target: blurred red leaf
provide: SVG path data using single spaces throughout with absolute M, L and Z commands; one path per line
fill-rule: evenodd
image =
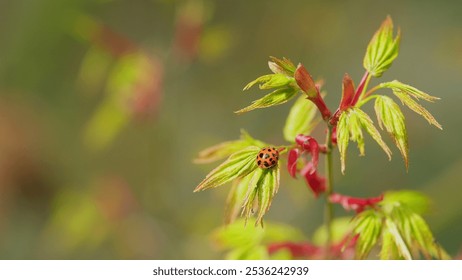
M 367 198 L 360 198 L 343 195 L 337 193 L 333 193 L 329 198 L 330 202 L 335 203 L 341 204 L 343 206 L 345 210 L 354 210 L 358 213 L 363 211 L 367 206 L 374 207 L 375 205 L 383 200 L 383 194 L 377 197 Z
M 295 148 L 293 149 L 291 149 L 288 154 L 288 166 L 287 164 L 289 174 L 293 177 L 295 178 L 296 177 L 297 167 L 297 161 L 299 157 L 300 153 L 299 149 Z
M 313 164 L 313 162 L 309 162 L 301 171 L 300 173 L 304 176 L 307 183 L 310 188 L 313 192 L 315 196 L 316 197 L 317 197 L 326 190 L 326 179 L 323 177 L 318 175 L 315 168 Z

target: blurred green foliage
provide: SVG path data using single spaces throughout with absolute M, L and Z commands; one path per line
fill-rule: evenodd
M 443 100 L 427 107 L 444 127 L 443 131 L 430 128 L 419 116 L 406 112 L 410 151 L 408 174 L 397 156 L 389 163 L 378 148 L 369 148 L 367 158 L 350 158 L 348 175 L 335 174 L 337 188 L 353 195 L 371 196 L 389 189 L 419 189 L 433 198 L 427 219 L 439 242 L 454 256 L 461 248 L 462 221 L 461 186 L 462 151 L 460 125 L 462 54 L 462 20 L 459 13 L 462 5 L 459 1 L 238 1 L 189 0 L 181 1 L 153 0 L 138 1 L 116 0 L 2 0 L 0 4 L 0 259 L 198 259 L 223 258 L 222 254 L 211 245 L 211 231 L 223 221 L 223 203 L 230 186 L 220 187 L 217 191 L 193 194 L 193 190 L 211 167 L 207 165 L 193 165 L 192 160 L 201 149 L 237 137 L 241 127 L 259 139 L 276 144 L 283 142 L 280 135 L 290 106 L 281 106 L 270 111 L 263 109 L 241 116 L 234 116 L 233 111 L 246 106 L 254 98 L 241 93 L 241 89 L 251 78 L 268 72 L 264 63 L 269 56 L 290 57 L 295 63 L 302 62 L 316 78 L 326 79 L 327 105 L 334 108 L 341 93 L 341 78 L 346 71 L 357 81 L 362 75 L 362 59 L 371 34 L 388 13 L 403 33 L 399 58 L 382 78 L 406 77 L 404 81 Z M 280 190 L 266 219 L 292 225 L 310 237 L 321 222 L 320 206 L 303 184 L 282 173 Z

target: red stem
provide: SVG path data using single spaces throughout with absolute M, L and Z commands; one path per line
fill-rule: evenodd
M 360 83 L 356 91 L 352 101 L 351 104 L 353 106 L 357 103 L 363 91 L 365 84 L 368 79 L 370 74 L 368 73 L 370 72 L 366 71 L 362 78 Z
M 323 99 L 318 92 L 316 97 L 312 98 L 307 98 L 310 100 L 316 105 L 322 116 L 325 121 L 329 120 L 330 116 L 331 118 L 331 113 L 327 106 L 326 105 Z

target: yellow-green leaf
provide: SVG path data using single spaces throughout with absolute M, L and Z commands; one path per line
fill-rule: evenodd
M 341 170 L 343 174 L 345 172 L 346 164 L 345 166 L 346 160 L 346 154 L 349 142 L 349 137 L 348 116 L 348 111 L 344 111 L 341 115 L 337 124 L 337 144 L 339 151 L 341 162 Z
M 434 102 L 440 99 L 440 98 L 433 96 L 430 95 L 416 88 L 409 85 L 403 83 L 397 80 L 394 80 L 390 82 L 381 83 L 378 87 L 384 88 L 388 88 L 401 91 L 405 93 L 410 96 L 414 97 L 416 99 L 422 99 L 429 102 Z
M 385 226 L 387 230 L 393 239 L 395 245 L 398 251 L 400 256 L 404 258 L 404 259 L 411 260 L 412 258 L 410 251 L 403 238 L 395 223 L 390 219 L 385 219 Z
M 383 140 L 379 132 L 375 126 L 374 126 L 373 122 L 369 116 L 361 110 L 358 108 L 352 108 L 352 109 L 358 116 L 358 117 L 361 121 L 362 126 L 364 127 L 371 137 L 375 140 L 388 156 L 389 160 L 391 160 L 391 151 Z
M 293 77 L 294 73 L 296 69 L 295 65 L 289 59 L 285 58 L 279 59 L 275 57 L 270 57 L 271 61 L 268 62 L 269 67 L 273 73 L 281 73 L 291 77 Z
M 442 129 L 442 127 L 436 120 L 430 112 L 426 110 L 423 106 L 415 101 L 421 99 L 431 102 L 439 99 L 439 98 L 429 95 L 411 86 L 407 85 L 395 80 L 395 81 L 380 84 L 379 87 L 382 88 L 389 88 L 393 90 L 394 95 L 400 99 L 402 103 L 415 112 L 423 117 L 431 124 L 435 126 L 440 129 Z
M 341 242 L 347 234 L 351 233 L 353 229 L 352 219 L 351 215 L 347 217 L 343 217 L 335 218 L 332 222 L 330 226 L 332 233 L 332 242 L 337 243 Z M 315 245 L 321 246 L 326 245 L 328 233 L 326 224 L 321 225 L 313 234 L 312 241 Z
M 393 38 L 393 24 L 392 20 L 390 16 L 388 16 L 385 21 L 381 24 L 380 28 L 376 31 L 367 48 L 366 54 L 363 61 L 363 66 L 372 76 L 376 77 L 380 77 L 387 70 L 388 70 L 394 60 L 398 56 L 399 48 L 400 36 L 400 32 L 399 28 L 395 38 Z
M 210 188 L 214 188 L 218 186 L 222 185 L 234 179 L 239 178 L 245 176 L 253 171 L 257 168 L 257 164 L 255 160 L 260 148 L 255 146 L 251 146 L 232 154 L 227 160 L 210 172 L 202 182 L 196 187 L 195 192 L 203 190 Z
M 258 78 L 252 81 L 245 86 L 243 90 L 247 90 L 257 83 L 260 84 L 259 87 L 261 89 L 266 89 L 277 88 L 285 86 L 289 84 L 294 81 L 294 78 L 289 77 L 284 74 L 280 73 L 275 73 L 277 74 L 270 74 L 261 76 Z
M 225 211 L 225 224 L 232 224 L 241 213 L 242 207 L 245 201 L 248 190 L 250 185 L 250 181 L 252 177 L 252 174 L 250 174 L 234 181 L 231 189 L 228 195 Z
M 376 244 L 381 233 L 382 229 L 382 217 L 378 213 L 373 210 L 368 210 L 362 212 L 355 217 L 353 221 L 354 225 L 354 233 L 359 234 L 356 245 L 356 256 L 358 259 L 362 259 L 366 258 L 371 250 Z
M 383 229 L 382 236 L 382 246 L 379 256 L 380 254 L 380 259 L 385 260 L 395 260 L 400 258 L 400 253 L 399 255 L 398 249 L 394 241 L 393 235 L 389 232 L 389 231 L 386 227 Z
M 269 259 L 267 248 L 268 244 L 287 241 L 296 242 L 306 240 L 302 233 L 297 229 L 291 226 L 285 224 L 271 223 L 270 222 L 266 223 L 264 228 L 260 227 L 246 226 L 247 221 L 244 219 L 238 219 L 232 224 L 221 226 L 212 233 L 211 238 L 214 243 L 215 247 L 221 250 L 230 250 L 225 257 L 228 259 Z M 280 255 L 275 258 L 280 260 Z M 255 222 L 252 218 L 250 222 Z M 260 250 L 264 249 L 264 252 Z
M 417 254 L 419 251 L 426 259 L 434 258 L 439 259 L 448 258 L 447 254 L 435 241 L 435 239 L 428 225 L 422 217 L 405 205 L 396 205 L 393 209 L 391 216 L 402 234 L 404 240 L 411 250 Z
M 375 140 L 388 156 L 391 160 L 391 151 L 382 139 L 380 134 L 373 124 L 373 122 L 368 115 L 358 108 L 356 106 L 342 112 L 337 125 L 337 144 L 339 149 L 341 161 L 341 169 L 343 174 L 345 170 L 346 153 L 348 145 L 348 141 L 350 140 L 357 143 L 360 155 L 364 155 L 365 150 L 364 147 L 364 139 L 362 129 L 364 128 L 369 135 Z
M 388 191 L 384 193 L 384 198 L 380 204 L 385 210 L 389 209 L 388 212 L 390 212 L 392 207 L 403 204 L 404 205 L 414 212 L 418 214 L 425 214 L 430 207 L 430 199 L 425 195 L 423 193 L 412 190 L 400 190 L 398 191 Z
M 253 247 L 259 245 L 265 233 L 265 229 L 258 227 L 253 227 L 245 226 L 245 221 L 242 219 L 240 219 L 235 222 L 231 224 L 222 226 L 214 230 L 211 237 L 217 247 L 222 250 L 231 249 L 242 247 Z
M 204 163 L 208 163 L 225 158 L 236 152 L 245 148 L 245 147 L 252 146 L 264 147 L 269 145 L 250 136 L 245 130 L 241 130 L 241 136 L 239 140 L 229 141 L 223 142 L 205 149 L 199 152 L 198 156 L 193 161 L 200 164 Z
M 277 193 L 279 186 L 279 179 L 280 175 L 279 168 L 279 164 L 274 167 L 269 169 L 262 169 L 258 168 L 254 173 L 249 187 L 249 191 L 243 207 L 243 214 L 247 220 L 254 212 L 256 207 L 257 215 L 255 225 L 259 224 L 263 225 L 262 221 L 264 214 L 268 211 L 270 207 L 275 194 Z
M 253 101 L 252 104 L 242 109 L 235 112 L 235 113 L 239 114 L 247 112 L 256 109 L 269 107 L 285 103 L 289 100 L 294 97 L 297 92 L 297 90 L 291 87 L 284 87 L 276 90 L 266 95 L 260 99 Z
M 312 131 L 319 121 L 320 120 L 315 120 L 317 109 L 314 104 L 314 103 L 306 99 L 305 95 L 300 95 L 295 102 L 291 108 L 284 127 L 283 132 L 284 138 L 286 141 L 293 142 L 295 141 L 295 137 L 300 134 L 308 134 Z
M 408 144 L 408 140 L 404 116 L 399 107 L 391 98 L 384 96 L 377 96 L 374 107 L 377 117 L 378 123 L 381 129 L 384 129 L 389 133 L 393 140 L 395 144 L 398 148 L 403 158 L 405 163 L 406 169 L 408 168 L 408 153 L 409 149 Z

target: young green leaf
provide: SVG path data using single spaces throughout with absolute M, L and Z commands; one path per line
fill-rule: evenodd
M 422 217 L 408 208 L 407 206 L 398 204 L 392 209 L 391 215 L 402 235 L 406 243 L 416 254 L 419 252 L 428 259 L 433 258 L 441 259 L 442 258 L 447 258 L 447 254 L 436 244 L 434 237 L 428 225 Z
M 346 166 L 345 167 L 346 157 L 346 153 L 349 143 L 349 137 L 348 116 L 349 115 L 348 111 L 344 111 L 340 116 L 339 120 L 337 124 L 337 144 L 339 151 L 341 162 L 341 172 L 344 174 Z
M 428 225 L 425 221 L 420 215 L 414 213 L 411 217 L 411 223 L 414 235 L 418 236 L 417 241 L 424 255 L 429 255 L 436 259 L 451 259 L 448 253 L 436 242 L 434 237 Z
M 251 146 L 232 154 L 227 160 L 210 172 L 206 177 L 196 188 L 194 192 L 216 187 L 224 184 L 234 179 L 242 177 L 252 172 L 257 168 L 257 164 L 255 160 L 260 148 L 255 146 Z
M 194 163 L 208 163 L 225 158 L 234 153 L 242 149 L 248 145 L 244 142 L 240 140 L 230 141 L 223 142 L 213 146 L 207 148 L 199 152 L 198 156 L 194 159 Z
M 233 223 L 228 225 L 224 225 L 218 228 L 213 231 L 211 237 L 217 247 L 224 250 L 236 248 L 241 247 L 251 247 L 259 245 L 265 233 L 264 229 L 259 227 L 246 227 L 244 219 L 239 219 Z
M 268 94 L 260 99 L 253 101 L 252 104 L 242 109 L 235 112 L 235 113 L 239 114 L 247 112 L 256 109 L 269 107 L 285 103 L 294 97 L 297 92 L 297 90 L 291 87 L 284 87 L 276 90 Z
M 349 116 L 348 123 L 350 135 L 350 140 L 357 143 L 359 151 L 361 156 L 365 155 L 365 147 L 364 138 L 362 130 L 362 125 L 361 120 L 358 115 L 354 109 L 350 109 L 352 110 L 349 110 Z
M 416 99 L 422 99 L 429 102 L 434 102 L 440 99 L 440 98 L 433 96 L 432 96 L 409 85 L 403 83 L 396 80 L 392 80 L 394 81 L 382 83 L 378 86 L 381 88 L 389 88 L 393 90 L 396 90 L 401 91 L 405 93 L 410 96 L 414 97 Z
M 420 250 L 426 257 L 430 256 L 438 258 L 437 252 L 438 252 L 435 246 L 434 238 L 432 233 L 428 225 L 422 217 L 415 213 L 411 212 L 408 215 L 412 239 L 407 242 L 412 242 L 412 240 L 418 244 Z
M 272 72 L 276 74 L 279 73 L 292 77 L 294 76 L 295 69 L 296 69 L 294 65 L 290 60 L 286 58 L 280 59 L 271 56 L 270 59 L 271 61 L 268 62 L 269 67 L 272 71 Z
M 404 259 L 411 260 L 412 258 L 410 251 L 408 247 L 403 239 L 402 235 L 398 229 L 396 225 L 392 220 L 387 218 L 386 220 L 385 218 L 385 226 L 387 231 L 388 231 L 391 236 L 398 251 L 400 256 L 404 258 Z
M 262 223 L 263 216 L 269 209 L 271 205 L 274 196 L 277 192 L 279 187 L 280 177 L 279 167 L 276 167 L 269 170 L 265 170 L 263 178 L 260 182 L 260 191 L 258 197 L 258 202 L 259 206 L 257 219 L 256 223 Z
M 250 181 L 252 177 L 252 173 L 248 175 L 234 181 L 231 189 L 228 195 L 225 211 L 225 224 L 232 224 L 241 213 L 241 210 L 245 200 L 250 185 Z
M 419 258 L 419 253 L 428 259 L 432 258 L 441 259 L 449 258 L 446 252 L 436 243 L 432 233 L 428 225 L 425 221 L 418 213 L 422 213 L 428 206 L 428 199 L 421 194 L 414 191 L 400 191 L 396 192 L 387 192 L 384 199 L 380 205 L 382 210 L 385 215 L 388 229 L 399 252 L 399 255 L 407 259 L 415 258 Z M 392 258 L 396 256 L 392 254 L 391 248 L 382 248 L 381 258 Z M 384 245 L 390 246 L 385 242 L 389 242 L 384 235 Z
M 247 197 L 244 203 L 243 209 L 243 213 L 246 218 L 249 218 L 253 213 L 254 209 L 254 205 L 257 205 L 257 216 L 255 224 L 256 225 L 260 224 L 263 225 L 263 221 L 262 221 L 264 214 L 268 211 L 270 207 L 275 194 L 277 193 L 279 186 L 279 176 L 280 178 L 279 166 L 276 166 L 270 169 L 257 169 L 254 173 L 250 183 L 249 190 Z
M 403 115 L 399 107 L 391 98 L 384 96 L 377 96 L 374 107 L 377 117 L 378 123 L 381 129 L 385 129 L 391 136 L 396 146 L 397 146 L 401 153 L 405 163 L 406 169 L 408 168 L 408 150 L 409 152 L 407 133 Z
M 363 61 L 363 66 L 372 76 L 376 77 L 380 77 L 387 70 L 388 70 L 394 60 L 398 56 L 399 48 L 400 36 L 400 32 L 399 28 L 395 38 L 393 40 L 393 24 L 392 20 L 389 15 L 374 35 L 369 44 Z
M 230 251 L 226 254 L 225 259 L 230 260 L 265 260 L 269 258 L 267 247 L 260 245 L 257 246 L 253 247 L 242 247 L 236 248 Z
M 314 120 L 317 112 L 315 104 L 306 99 L 305 95 L 300 95 L 295 102 L 291 108 L 284 127 L 283 132 L 284 138 L 286 141 L 293 142 L 295 141 L 295 137 L 300 134 L 309 134 L 312 130 L 318 124 L 319 120 Z
M 439 98 L 429 95 L 411 86 L 407 85 L 395 80 L 395 81 L 380 84 L 379 87 L 382 88 L 389 88 L 393 90 L 394 95 L 398 97 L 404 105 L 405 105 L 415 112 L 423 117 L 431 124 L 435 126 L 440 129 L 442 129 L 442 127 L 436 120 L 431 113 L 426 110 L 423 106 L 416 102 L 413 98 L 417 100 L 422 99 L 427 101 L 432 102 L 439 99 Z
M 382 230 L 382 217 L 376 211 L 372 210 L 367 210 L 362 212 L 355 217 L 353 221 L 354 225 L 354 233 L 359 235 L 356 246 L 356 257 L 360 259 L 366 258 L 373 247 L 374 247 L 377 242 Z
M 364 128 L 386 153 L 391 160 L 391 151 L 382 139 L 379 132 L 375 127 L 369 116 L 357 107 L 353 107 L 342 112 L 337 125 L 337 144 L 339 149 L 341 160 L 341 169 L 343 174 L 345 170 L 346 153 L 349 140 L 357 142 L 360 155 L 364 155 L 364 139 L 362 129 Z
M 249 146 L 253 146 L 264 147 L 269 145 L 250 136 L 245 130 L 241 130 L 241 136 L 239 140 L 223 142 L 213 146 L 205 149 L 199 152 L 198 156 L 194 159 L 194 163 L 202 164 L 203 163 L 208 163 L 225 158 L 236 152 L 245 148 Z
M 284 87 L 294 81 L 294 78 L 293 78 L 281 73 L 278 73 L 274 74 L 270 74 L 261 76 L 253 81 L 252 81 L 245 86 L 243 90 L 247 90 L 253 86 L 254 85 L 258 83 L 260 84 L 259 87 L 261 89 L 268 89 Z
M 344 217 L 335 218 L 332 222 L 330 226 L 332 231 L 332 243 L 339 243 L 344 239 L 346 235 L 350 234 L 353 230 L 352 217 L 348 216 Z M 327 241 L 327 226 L 324 224 L 314 231 L 312 238 L 313 245 L 321 246 L 325 245 Z
M 384 198 L 380 204 L 385 211 L 391 213 L 392 208 L 396 205 L 405 205 L 412 211 L 418 214 L 425 214 L 430 207 L 430 199 L 425 195 L 419 192 L 411 190 L 400 190 L 398 191 L 387 191 L 384 196 Z
M 364 127 L 371 137 L 375 140 L 388 156 L 389 160 L 391 160 L 391 151 L 383 140 L 379 132 L 375 126 L 374 126 L 373 122 L 369 116 L 361 110 L 358 108 L 353 108 L 353 111 L 357 113 L 358 117 L 361 121 L 362 126 Z
M 382 243 L 381 250 L 379 255 L 381 260 L 395 260 L 400 258 L 400 255 L 397 247 L 394 241 L 394 237 L 393 236 L 385 226 L 382 232 Z
M 265 223 L 264 234 L 262 241 L 263 243 L 268 244 L 278 242 L 290 241 L 293 242 L 300 242 L 306 240 L 306 238 L 303 234 L 300 229 L 289 225 L 280 223 L 269 222 Z
M 257 227 L 245 226 L 247 222 L 245 219 L 239 219 L 231 224 L 222 226 L 212 232 L 211 238 L 214 243 L 215 247 L 221 250 L 230 250 L 226 258 L 229 259 L 269 259 L 267 245 L 277 242 L 283 242 L 289 240 L 293 242 L 298 242 L 306 239 L 299 230 L 288 225 L 272 223 L 265 223 L 265 228 Z M 249 222 L 255 222 L 252 218 Z M 260 251 L 264 248 L 264 252 Z
M 442 127 L 431 114 L 430 112 L 429 112 L 422 106 L 410 97 L 404 93 L 399 91 L 394 91 L 394 93 L 401 101 L 404 104 L 412 110 L 422 116 L 431 124 L 436 126 L 437 128 L 442 129 Z

